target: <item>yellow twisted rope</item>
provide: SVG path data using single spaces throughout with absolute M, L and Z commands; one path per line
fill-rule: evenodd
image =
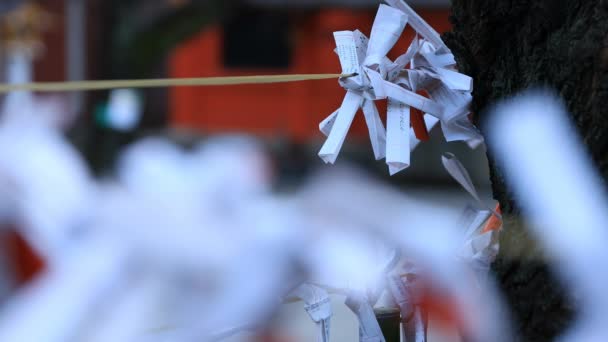
M 214 86 L 281 83 L 342 78 L 354 76 L 356 74 L 295 74 L 293 75 L 273 75 L 251 76 L 219 77 L 189 78 L 150 79 L 142 80 L 118 80 L 96 81 L 51 82 L 15 84 L 0 84 L 0 93 L 6 93 L 18 91 L 53 92 L 61 92 L 82 91 L 103 90 L 125 88 L 143 88 L 166 87 L 193 86 Z

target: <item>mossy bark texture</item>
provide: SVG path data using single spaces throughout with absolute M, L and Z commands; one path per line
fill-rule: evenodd
M 483 129 L 489 108 L 495 101 L 509 97 L 529 87 L 549 86 L 562 96 L 580 133 L 602 176 L 608 180 L 608 0 L 453 0 L 453 31 L 444 35 L 447 44 L 455 54 L 460 70 L 474 78 L 475 86 L 473 107 L 476 123 Z M 508 217 L 503 236 L 502 254 L 493 268 L 508 300 L 520 341 L 550 341 L 563 332 L 576 316 L 573 301 L 569 300 L 547 266 L 524 226 L 519 223 L 517 206 L 499 168 L 494 163 L 490 152 L 489 156 L 494 194 Z

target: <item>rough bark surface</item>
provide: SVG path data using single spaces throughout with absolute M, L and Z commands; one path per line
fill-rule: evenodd
M 482 129 L 488 108 L 495 101 L 515 94 L 524 89 L 535 86 L 550 86 L 561 94 L 602 176 L 608 180 L 608 58 L 608 0 L 453 0 L 453 31 L 445 35 L 446 42 L 455 54 L 461 71 L 475 78 L 474 105 L 475 119 Z M 573 306 L 540 257 L 541 253 L 529 237 L 523 225 L 511 222 L 506 224 L 501 256 L 494 267 L 509 304 L 522 341 L 550 341 L 567 327 L 575 315 Z M 517 217 L 517 207 L 499 169 L 497 170 L 489 154 L 494 194 L 507 213 Z

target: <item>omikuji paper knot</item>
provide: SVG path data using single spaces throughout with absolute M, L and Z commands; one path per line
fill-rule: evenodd
M 328 138 L 318 155 L 327 163 L 335 163 L 356 114 L 361 107 L 365 118 L 376 160 L 386 159 L 391 175 L 410 167 L 410 152 L 418 144 L 411 144 L 411 107 L 415 108 L 439 120 L 447 141 L 466 141 L 473 149 L 483 143 L 483 139 L 468 117 L 472 98 L 473 82 L 471 78 L 456 71 L 454 57 L 435 31 L 402 1 L 386 1 L 392 6 L 380 5 L 369 39 L 358 30 L 334 32 L 334 36 L 343 74 L 356 73 L 356 77 L 341 79 L 340 84 L 347 92 L 341 107 L 321 123 L 320 129 Z M 387 56 L 402 34 L 407 24 L 411 25 L 418 34 L 406 52 L 393 62 Z M 388 108 L 385 128 L 374 101 L 388 98 Z M 428 98 L 419 94 L 420 91 L 426 91 Z

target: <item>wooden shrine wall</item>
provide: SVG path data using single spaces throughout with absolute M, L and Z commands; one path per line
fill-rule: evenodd
M 278 136 L 301 142 L 321 137 L 318 131 L 318 123 L 338 108 L 344 95 L 344 90 L 333 80 L 289 84 L 203 88 L 187 87 L 170 89 L 170 119 L 172 126 L 194 128 L 206 133 L 242 132 L 268 137 Z M 256 69 L 228 68 L 224 66 L 223 45 L 223 31 L 221 26 L 209 27 L 193 38 L 183 43 L 169 55 L 169 72 L 171 77 L 194 77 L 294 73 L 336 73 L 341 72 L 338 59 L 334 52 L 333 31 L 358 29 L 369 35 L 375 11 L 340 10 L 336 9 L 320 11 L 309 14 L 297 24 L 291 35 L 292 55 L 289 68 L 271 69 Z M 420 10 L 420 14 L 440 33 L 450 29 L 449 10 Z M 394 57 L 405 52 L 414 34 L 409 27 L 390 56 Z M 366 133 L 364 120 L 358 115 L 352 131 L 357 137 L 364 138 Z

